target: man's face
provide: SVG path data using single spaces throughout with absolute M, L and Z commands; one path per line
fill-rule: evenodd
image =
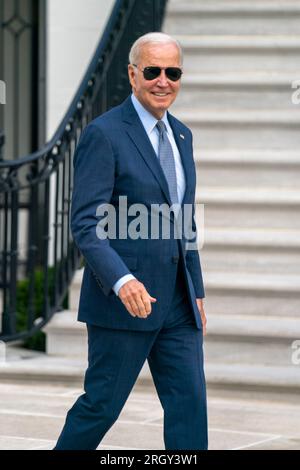
M 161 119 L 165 112 L 171 105 L 174 101 L 179 91 L 181 79 L 175 82 L 167 78 L 164 70 L 162 70 L 160 76 L 153 80 L 145 80 L 142 70 L 146 67 L 151 66 L 156 66 L 164 68 L 169 67 L 181 67 L 179 53 L 177 46 L 174 43 L 166 44 L 149 43 L 142 46 L 139 59 L 138 68 L 130 64 L 128 68 L 129 77 L 133 92 L 136 97 L 147 110 L 158 119 Z

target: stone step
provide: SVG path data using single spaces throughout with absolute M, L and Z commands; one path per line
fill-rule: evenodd
M 277 247 L 275 243 L 273 246 L 256 246 L 246 243 L 241 246 L 220 241 L 216 244 L 207 242 L 204 242 L 204 246 L 200 251 L 203 271 L 206 273 L 211 271 L 213 272 L 220 270 L 223 272 L 227 271 L 238 276 L 246 270 L 248 273 L 259 274 L 297 275 L 300 275 L 300 252 L 299 248 L 287 245 L 283 247 Z M 210 230 L 204 230 L 204 236 L 206 240 L 206 232 Z M 250 230 L 251 235 L 255 230 Z M 300 233 L 300 230 L 294 232 Z
M 43 330 L 46 334 L 46 351 L 49 356 L 87 358 L 87 333 L 85 324 L 77 321 L 77 316 L 76 312 L 65 310 L 54 315 L 54 316 Z
M 204 228 L 204 246 L 200 253 L 204 273 L 211 271 L 228 271 L 237 275 L 247 269 L 247 273 L 286 274 L 295 274 L 300 275 L 300 230 L 248 230 L 214 229 Z
M 176 114 L 177 118 L 183 121 L 193 131 L 195 148 L 208 149 L 216 148 L 229 149 L 235 148 L 246 149 L 277 149 L 294 150 L 300 146 L 300 135 L 299 131 L 300 121 L 300 109 L 292 111 L 281 110 L 242 110 L 234 109 L 226 111 L 225 110 L 197 109 L 180 109 Z
M 201 0 L 184 2 L 176 0 L 170 0 L 167 5 L 167 14 L 163 29 L 170 34 L 186 34 L 188 25 L 189 34 L 218 35 L 231 35 L 234 30 L 235 34 L 245 35 L 258 34 L 262 35 L 287 34 L 300 34 L 300 6 L 298 0 L 290 1 L 246 1 L 237 0 L 223 1 L 209 0 L 211 1 Z
M 294 366 L 294 373 L 298 375 L 298 379 L 300 384 L 300 369 L 296 367 L 298 359 L 297 347 L 300 335 L 300 318 L 291 318 L 287 317 L 281 318 L 272 316 L 268 318 L 258 316 L 234 315 L 230 314 L 226 316 L 222 315 L 209 315 L 208 319 L 207 328 L 208 333 L 205 339 L 205 356 L 207 361 L 211 364 L 225 363 L 228 365 L 272 366 L 289 367 Z
M 300 318 L 292 317 L 284 317 L 282 322 L 278 317 L 263 317 L 256 315 L 236 315 L 230 314 L 225 316 L 216 314 L 210 314 L 208 320 L 208 333 L 206 337 L 206 343 L 221 340 L 239 341 L 240 344 L 249 342 L 251 344 L 256 343 L 272 343 L 276 342 L 281 343 L 286 343 L 290 346 L 298 337 L 300 333 Z M 283 363 L 290 365 L 291 361 L 290 357 L 295 349 L 290 348 L 287 358 L 278 358 L 278 364 Z M 212 350 L 212 356 L 208 359 L 212 361 L 216 359 Z M 252 362 L 254 351 L 252 351 L 249 362 Z M 268 360 L 273 361 L 272 354 Z M 236 357 L 231 360 L 235 362 Z M 269 355 L 268 350 L 265 355 Z
M 267 186 L 268 187 L 284 188 L 295 189 L 299 189 L 300 167 L 300 154 L 298 150 L 238 149 L 203 149 L 199 148 L 194 150 L 194 156 L 197 167 L 197 182 L 199 189 L 209 186 L 215 186 L 218 182 L 227 187 L 240 186 L 242 181 L 245 186 L 259 188 Z
M 237 74 L 248 72 L 261 71 L 259 70 L 278 72 L 283 71 L 286 73 L 293 72 L 295 80 L 300 78 L 297 74 L 300 67 L 300 35 L 277 35 L 271 36 L 257 35 L 253 36 L 225 35 L 221 36 L 207 35 L 178 35 L 177 33 L 176 37 L 182 45 L 184 57 L 184 69 L 186 73 L 205 73 L 209 72 L 216 73 L 232 72 Z
M 11 384 L 17 382 L 22 382 L 26 381 L 42 383 L 43 382 L 48 382 L 52 384 L 70 384 L 77 386 L 83 384 L 84 373 L 87 366 L 87 359 L 76 357 L 64 357 L 50 356 L 44 353 L 38 353 L 33 351 L 27 352 L 25 358 L 24 351 L 20 348 L 16 348 L 12 355 L 10 351 L 10 346 L 8 346 L 7 358 L 6 362 L 0 362 L 0 378 L 1 382 L 8 382 Z
M 237 187 L 233 188 L 223 187 L 208 187 L 197 190 L 196 209 L 196 218 L 200 227 L 203 227 L 203 215 L 204 217 L 204 226 L 210 228 L 234 227 L 242 228 L 277 229 L 300 230 L 300 191 L 282 188 L 257 188 Z
M 246 271 L 246 266 L 245 271 L 236 273 L 225 270 L 210 271 L 204 272 L 204 280 L 206 295 L 205 301 L 206 311 L 208 315 L 216 314 L 225 316 L 230 315 L 244 315 L 268 317 L 279 317 L 283 318 L 287 317 L 300 318 L 300 276 L 296 274 L 255 273 Z
M 27 381 L 32 382 L 47 382 L 53 384 L 68 384 L 76 386 L 83 386 L 84 374 L 88 364 L 86 354 L 83 356 L 74 356 L 70 354 L 65 356 L 51 355 L 35 351 L 27 350 L 18 346 L 14 346 L 7 344 L 6 360 L 0 360 L 0 379 L 1 383 L 6 382 L 10 383 Z M 145 366 L 140 372 L 138 380 L 142 383 L 148 382 L 150 372 L 146 363 Z
M 280 73 L 261 71 L 253 73 L 197 73 L 185 74 L 185 66 L 184 68 L 181 90 L 172 108 L 175 114 L 177 109 L 193 107 L 197 102 L 197 108 L 229 110 L 233 108 L 245 109 L 299 109 L 299 105 L 293 103 L 292 98 L 297 95 L 296 88 L 291 87 L 296 77 L 300 77 L 300 71 L 291 73 Z
M 249 389 L 253 387 L 268 387 L 274 385 L 286 389 L 300 386 L 299 355 L 296 351 L 298 340 L 297 332 L 300 332 L 300 318 L 284 318 L 237 315 L 228 314 L 226 317 L 222 315 L 209 315 L 208 320 L 208 334 L 205 339 L 205 356 L 207 363 L 207 381 L 218 386 L 223 386 L 227 383 L 232 386 L 239 387 L 245 386 Z M 220 369 L 219 364 L 225 365 L 224 370 Z M 265 370 L 265 377 L 260 373 Z
M 72 281 L 69 292 L 69 310 L 73 312 L 77 312 L 78 311 L 80 292 L 83 274 L 84 269 L 82 268 L 77 270 Z
M 253 364 L 229 364 L 225 362 L 211 363 L 207 362 L 205 369 L 206 380 L 207 384 L 210 388 L 225 389 L 235 391 L 247 390 L 247 392 L 256 391 L 267 393 L 271 393 L 275 392 L 285 394 L 289 393 L 298 395 L 300 391 L 299 366 L 268 366 Z
M 239 363 L 234 361 L 225 360 L 221 357 L 216 360 L 208 360 L 208 336 L 204 341 L 206 382 L 208 387 L 234 391 L 243 390 L 255 390 L 265 392 L 271 391 L 275 393 L 279 392 L 295 394 L 300 392 L 299 365 L 279 365 Z M 8 361 L 0 363 L 0 382 L 18 383 L 31 382 L 61 384 L 67 384 L 78 387 L 83 387 L 84 374 L 87 364 L 86 360 L 78 358 L 66 357 L 52 357 L 42 353 L 31 352 L 24 357 L 24 350 L 15 351 L 13 358 L 8 352 Z M 147 360 L 139 375 L 137 383 L 144 387 L 150 386 L 153 390 L 153 383 Z

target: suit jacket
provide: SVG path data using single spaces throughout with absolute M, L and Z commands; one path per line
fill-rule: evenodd
M 79 305 L 78 320 L 107 328 L 135 330 L 154 330 L 161 326 L 170 306 L 175 286 L 178 263 L 183 270 L 191 309 L 195 317 L 197 328 L 203 328 L 195 298 L 204 298 L 204 291 L 198 250 L 186 250 L 186 239 L 177 240 L 171 229 L 170 239 L 165 239 L 160 235 L 154 239 L 143 237 L 135 239 L 119 236 L 104 240 L 97 237 L 96 230 L 99 219 L 96 212 L 99 205 L 108 203 L 113 205 L 118 222 L 121 211 L 119 196 L 126 196 L 128 207 L 132 204 L 142 204 L 150 210 L 150 204 L 171 204 L 168 186 L 161 167 L 150 141 L 129 96 L 123 103 L 90 122 L 83 131 L 74 156 L 74 186 L 72 198 L 71 227 L 74 239 L 86 261 L 84 272 Z M 123 276 L 131 273 L 143 283 L 151 296 L 157 298 L 157 302 L 152 304 L 152 313 L 145 319 L 131 316 L 112 289 L 115 283 Z M 168 112 L 168 117 L 182 160 L 186 181 L 186 189 L 182 204 L 194 204 L 195 197 L 196 175 L 193 156 L 191 131 Z M 125 224 L 127 229 L 135 217 L 129 216 Z M 194 214 L 191 222 L 195 230 Z M 175 224 L 171 214 L 171 226 Z M 149 217 L 149 231 L 151 226 Z

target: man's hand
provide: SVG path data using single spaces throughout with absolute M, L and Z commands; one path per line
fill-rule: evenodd
M 197 300 L 196 298 L 197 305 L 200 313 L 203 329 L 203 335 L 205 336 L 207 332 L 206 328 L 207 320 L 204 309 L 203 303 L 203 299 L 199 298 Z
M 129 313 L 134 317 L 146 318 L 151 312 L 151 303 L 156 302 L 157 299 L 151 297 L 142 283 L 135 279 L 132 279 L 125 283 L 119 290 L 118 295 L 122 302 L 125 306 Z

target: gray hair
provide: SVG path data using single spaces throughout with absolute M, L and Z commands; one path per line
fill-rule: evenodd
M 164 33 L 158 32 L 150 32 L 138 38 L 133 44 L 130 50 L 129 55 L 129 64 L 137 64 L 139 60 L 140 56 L 140 51 L 143 45 L 150 43 L 163 44 L 173 44 L 177 46 L 179 52 L 180 64 L 182 64 L 183 57 L 182 50 L 180 44 L 176 39 L 169 35 Z

